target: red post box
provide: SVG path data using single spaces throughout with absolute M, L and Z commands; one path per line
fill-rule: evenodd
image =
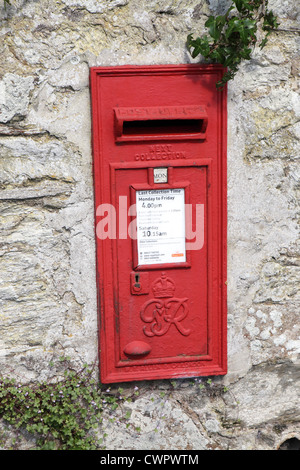
M 91 93 L 92 99 L 97 275 L 99 306 L 99 341 L 101 380 L 105 383 L 139 380 L 226 374 L 226 138 L 227 132 L 226 109 L 226 90 L 216 90 L 216 83 L 222 76 L 223 68 L 213 65 L 167 65 L 163 66 L 140 66 L 96 67 L 91 69 Z

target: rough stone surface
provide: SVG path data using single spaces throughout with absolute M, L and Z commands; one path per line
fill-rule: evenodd
M 51 378 L 50 359 L 68 355 L 76 366 L 97 361 L 97 304 L 96 300 L 94 220 L 89 77 L 89 67 L 100 65 L 184 63 L 192 62 L 185 45 L 187 33 L 202 33 L 209 14 L 221 14 L 229 1 L 201 0 L 12 0 L 5 10 L 0 0 L 0 303 L 0 374 L 13 376 L 23 381 L 43 381 Z M 299 165 L 300 143 L 299 56 L 299 8 L 293 0 L 270 0 L 269 5 L 279 17 L 280 27 L 263 50 L 255 50 L 252 60 L 243 64 L 235 79 L 228 88 L 228 374 L 223 378 L 214 378 L 208 387 L 207 379 L 166 381 L 139 384 L 139 393 L 134 401 L 126 405 L 130 415 L 130 425 L 111 423 L 109 411 L 105 411 L 106 445 L 107 449 L 277 449 L 286 438 L 300 438 L 299 359 L 300 355 L 299 292 Z M 136 384 L 126 384 L 129 392 Z
M 29 103 L 29 96 L 30 92 L 33 87 L 33 77 L 30 76 L 24 77 L 11 73 L 7 73 L 3 77 L 0 90 L 1 103 L 0 114 L 0 121 L 5 123 L 14 119 L 21 118 L 26 115 Z

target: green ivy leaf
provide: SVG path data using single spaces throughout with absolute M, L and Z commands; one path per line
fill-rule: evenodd
M 261 49 L 264 48 L 268 41 L 267 37 L 265 37 L 261 42 L 259 45 L 259 46 Z
M 246 3 L 242 0 L 235 0 L 234 2 L 238 11 L 240 12 L 242 11 L 244 7 L 244 3 Z
M 278 24 L 277 18 L 272 11 L 269 11 L 264 17 L 263 26 L 263 30 L 266 30 L 275 29 L 279 27 L 279 22 Z
M 208 20 L 206 21 L 205 26 L 209 28 L 209 33 L 212 38 L 216 41 L 220 38 L 222 30 L 226 21 L 226 19 L 224 16 L 220 16 L 216 17 L 210 16 Z
M 251 48 L 244 47 L 240 52 L 241 57 L 246 60 L 250 60 L 251 56 L 250 58 L 251 52 Z
M 239 31 L 240 24 L 240 20 L 236 17 L 234 17 L 229 20 L 227 30 L 226 28 L 225 36 L 227 40 L 231 40 L 230 39 L 233 33 L 235 33 Z

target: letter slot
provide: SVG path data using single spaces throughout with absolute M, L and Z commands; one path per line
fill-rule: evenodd
M 193 139 L 204 140 L 206 137 L 206 130 L 208 121 L 206 109 L 202 106 L 171 106 L 165 107 L 159 106 L 157 107 L 117 108 L 114 109 L 115 115 L 116 137 L 116 142 L 155 140 L 188 140 Z

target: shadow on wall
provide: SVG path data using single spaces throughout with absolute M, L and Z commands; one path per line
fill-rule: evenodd
M 278 450 L 300 450 L 300 440 L 295 437 L 285 440 L 279 447 Z

